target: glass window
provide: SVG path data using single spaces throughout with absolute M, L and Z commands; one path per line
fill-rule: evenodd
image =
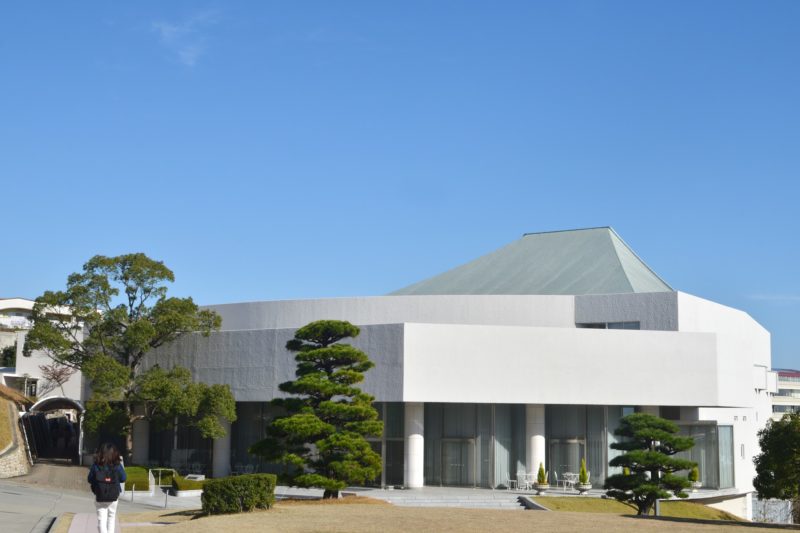
M 719 444 L 719 473 L 720 477 L 719 484 L 719 488 L 729 488 L 734 486 L 734 472 L 733 457 L 734 451 L 733 430 L 733 426 L 718 426 Z
M 525 405 L 447 404 L 425 403 L 425 484 L 430 485 L 450 485 L 494 487 L 507 484 L 509 479 L 515 479 L 517 471 L 525 471 Z
M 630 321 L 628 322 L 612 322 L 607 325 L 608 329 L 617 329 L 636 330 L 640 330 L 640 322 L 636 321 Z
M 680 426 L 680 434 L 692 437 L 695 442 L 694 447 L 689 450 L 677 453 L 676 457 L 688 459 L 697 463 L 700 474 L 700 480 L 704 487 L 715 488 L 720 488 L 719 462 L 720 458 L 719 452 L 717 427 L 710 425 L 693 425 L 691 426 Z
M 670 420 L 680 420 L 680 407 L 674 406 L 660 406 L 660 417 Z
M 384 421 L 384 432 L 387 438 L 398 438 L 402 439 L 404 436 L 404 404 L 399 402 L 389 402 L 385 404 L 386 412 L 386 418 Z M 383 414 L 380 405 L 376 404 L 376 408 L 382 416 Z

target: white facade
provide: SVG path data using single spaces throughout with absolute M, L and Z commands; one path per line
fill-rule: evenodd
M 800 412 L 800 371 L 787 369 L 778 369 L 775 373 L 777 377 L 777 381 L 776 385 L 777 391 L 772 400 L 772 420 L 778 420 L 787 413 L 794 412 Z
M 700 461 L 703 484 L 720 496 L 738 498 L 745 516 L 754 475 L 752 459 L 758 452 L 756 434 L 771 416 L 771 394 L 777 391 L 771 365 L 770 334 L 746 313 L 669 288 L 609 227 L 586 230 L 527 235 L 499 251 L 388 296 L 240 303 L 208 306 L 222 316 L 222 329 L 207 336 L 191 333 L 148 354 L 142 367 L 185 365 L 199 382 L 229 385 L 237 401 L 238 418 L 227 437 L 208 445 L 181 427 L 159 432 L 140 424 L 135 430 L 150 442 L 149 450 L 137 447 L 138 460 L 183 467 L 199 465 L 215 475 L 270 467 L 246 452 L 259 439 L 272 415 L 269 401 L 281 396 L 278 385 L 294 378 L 295 356 L 284 347 L 297 328 L 320 319 L 346 320 L 362 328 L 352 344 L 365 351 L 377 365 L 367 373 L 362 389 L 374 396 L 385 423 L 384 435 L 372 442 L 383 456 L 384 472 L 376 483 L 413 488 L 431 484 L 495 487 L 506 486 L 519 470 L 533 474 L 541 462 L 552 475 L 575 469 L 585 457 L 597 485 L 615 470 L 607 465 L 613 455 L 614 430 L 623 415 L 640 410 L 674 420 L 685 434 L 696 437 L 692 458 Z M 69 393 L 84 399 L 78 386 Z
M 23 350 L 27 332 L 32 326 L 31 318 L 35 301 L 23 298 L 0 298 L 0 348 L 16 345 L 16 366 L 3 369 L 0 373 L 0 383 L 18 390 L 27 396 L 39 399 L 54 397 L 65 397 L 80 400 L 84 399 L 84 381 L 81 373 L 76 370 L 62 386 L 51 383 L 43 376 L 41 367 L 54 364 L 53 360 L 43 352 L 35 351 L 25 356 Z
M 293 354 L 283 348 L 295 329 L 315 319 L 347 319 L 361 326 L 362 332 L 352 343 L 367 352 L 378 366 L 367 374 L 363 388 L 381 402 L 401 402 L 413 408 L 417 428 L 421 406 L 429 404 L 516 404 L 531 412 L 537 406 L 559 405 L 590 406 L 627 406 L 658 414 L 663 409 L 674 408 L 680 425 L 732 426 L 733 486 L 726 490 L 743 495 L 752 491 L 752 457 L 758 453 L 756 434 L 771 414 L 770 391 L 766 383 L 770 364 L 770 334 L 745 313 L 683 293 L 668 292 L 604 296 L 605 323 L 639 318 L 640 325 L 658 319 L 665 329 L 639 330 L 589 329 L 575 325 L 589 312 L 598 320 L 597 302 L 596 296 L 484 295 L 397 296 L 232 304 L 211 307 L 223 316 L 223 330 L 208 337 L 192 334 L 161 350 L 151 360 L 188 366 L 200 381 L 230 385 L 238 402 L 267 402 L 280 394 L 276 385 L 293 378 Z M 424 476 L 419 450 L 424 448 L 424 430 L 405 434 L 404 483 L 415 487 Z M 526 423 L 526 470 L 531 471 L 547 457 L 542 415 L 537 422 Z

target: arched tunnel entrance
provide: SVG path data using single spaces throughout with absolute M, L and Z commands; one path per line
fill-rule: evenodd
M 32 455 L 35 459 L 68 460 L 76 464 L 80 464 L 80 451 L 83 445 L 83 430 L 82 425 L 85 408 L 80 401 L 64 397 L 50 397 L 37 401 L 23 417 L 23 421 Z

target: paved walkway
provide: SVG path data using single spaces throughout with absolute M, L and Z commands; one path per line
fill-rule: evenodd
M 35 464 L 28 475 L 0 481 L 0 533 L 44 533 L 55 518 L 63 513 L 75 513 L 82 516 L 76 523 L 76 529 L 81 522 L 86 527 L 70 532 L 81 531 L 96 533 L 97 526 L 93 495 L 86 480 L 89 468 L 62 464 L 45 464 Z M 117 513 L 141 512 L 158 509 L 182 509 L 197 509 L 201 507 L 199 497 L 179 498 L 166 495 L 163 491 L 156 489 L 152 495 L 126 492 L 121 496 Z
M 27 533 L 32 532 L 45 533 L 55 517 L 65 512 L 94 512 L 94 501 L 92 493 L 56 489 L 49 490 L 27 484 L 4 480 L 0 484 L 0 530 L 4 533 Z
M 62 463 L 53 461 L 55 462 L 39 463 L 35 464 L 27 475 L 11 478 L 14 482 L 27 484 L 49 489 L 62 489 L 82 492 L 88 490 L 88 484 L 87 479 L 89 467 L 72 465 L 67 462 Z

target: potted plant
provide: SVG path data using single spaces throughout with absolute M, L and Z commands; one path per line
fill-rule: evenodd
M 692 488 L 692 492 L 697 492 L 697 488 L 698 489 L 702 487 L 702 483 L 700 480 L 700 475 L 698 466 L 695 465 L 690 471 L 688 475 L 688 479 L 691 483 Z
M 547 475 L 545 471 L 542 463 L 541 462 L 538 470 L 536 483 L 534 483 L 534 488 L 537 492 L 537 494 L 541 495 L 545 493 L 549 489 L 549 485 Z
M 582 495 L 592 488 L 592 486 L 589 480 L 589 475 L 586 467 L 586 463 L 585 458 L 582 458 L 579 472 L 578 483 L 576 486 L 576 488 Z

